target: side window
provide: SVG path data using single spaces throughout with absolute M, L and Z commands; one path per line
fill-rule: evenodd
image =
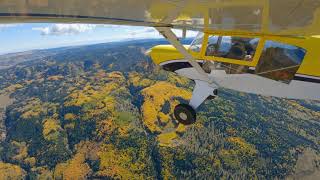
M 220 57 L 239 60 L 252 61 L 259 41 L 259 38 L 246 38 L 242 37 L 226 36 L 209 36 L 207 49 L 206 50 L 206 56 L 209 56 Z
M 205 33 L 199 32 L 195 38 L 190 45 L 189 49 L 195 52 L 200 52 L 201 50 L 203 40 L 204 34 Z
M 303 60 L 306 53 L 306 50 L 300 47 L 295 46 L 281 43 L 269 40 L 268 42 L 267 40 L 258 64 L 256 68 L 256 74 L 271 79 L 284 82 L 285 83 L 289 83 L 293 79 L 301 64 Z

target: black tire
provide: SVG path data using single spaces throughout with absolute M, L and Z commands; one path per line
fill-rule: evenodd
M 189 105 L 185 104 L 180 104 L 176 106 L 174 110 L 174 115 L 177 121 L 182 124 L 187 125 L 188 125 L 192 124 L 196 122 L 196 113 L 194 109 Z

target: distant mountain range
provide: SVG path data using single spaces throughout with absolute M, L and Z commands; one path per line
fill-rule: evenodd
M 68 47 L 53 48 L 40 50 L 35 50 L 27 51 L 23 52 L 11 53 L 0 55 L 0 69 L 4 69 L 17 65 L 17 64 L 29 61 L 36 61 L 45 59 L 50 57 L 55 58 L 55 55 L 60 56 L 63 54 L 68 54 L 72 53 L 72 55 L 74 55 L 81 51 L 81 53 L 84 49 L 89 52 L 93 50 L 101 49 L 103 50 L 107 48 L 109 49 L 116 48 L 120 46 L 128 44 L 137 45 L 144 45 L 144 43 L 146 47 L 151 47 L 156 44 L 168 44 L 168 42 L 164 39 L 144 39 L 142 40 L 135 40 L 115 42 L 103 43 L 91 45 L 72 46 Z M 192 40 L 191 38 L 187 38 L 180 41 L 185 44 L 190 44 Z

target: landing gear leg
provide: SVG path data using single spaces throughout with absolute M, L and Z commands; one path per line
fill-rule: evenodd
M 192 98 L 189 104 L 181 104 L 175 107 L 174 114 L 175 118 L 181 123 L 186 125 L 194 123 L 196 120 L 196 114 L 195 110 L 209 97 L 214 97 L 217 93 L 214 92 L 217 88 L 214 81 L 208 75 L 197 62 L 196 60 L 189 52 L 179 41 L 175 34 L 172 31 L 170 27 L 157 27 L 156 29 L 179 51 L 196 71 L 198 75 L 199 80 L 195 80 L 196 84 L 194 89 Z
M 192 97 L 189 103 L 190 104 L 180 104 L 175 107 L 174 111 L 174 115 L 178 122 L 182 124 L 187 125 L 193 124 L 196 120 L 196 109 L 209 97 L 213 99 L 213 98 L 217 96 L 217 86 L 213 84 L 210 84 L 204 81 L 196 80 L 195 81 L 196 85 L 193 91 Z

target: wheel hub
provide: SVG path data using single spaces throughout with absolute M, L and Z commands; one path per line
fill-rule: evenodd
M 188 115 L 182 112 L 179 114 L 179 117 L 183 120 L 187 120 L 188 117 L 186 116 Z
M 188 125 L 193 124 L 196 120 L 196 113 L 194 109 L 190 105 L 186 104 L 180 104 L 176 106 L 174 110 L 174 116 L 178 122 L 184 125 Z

